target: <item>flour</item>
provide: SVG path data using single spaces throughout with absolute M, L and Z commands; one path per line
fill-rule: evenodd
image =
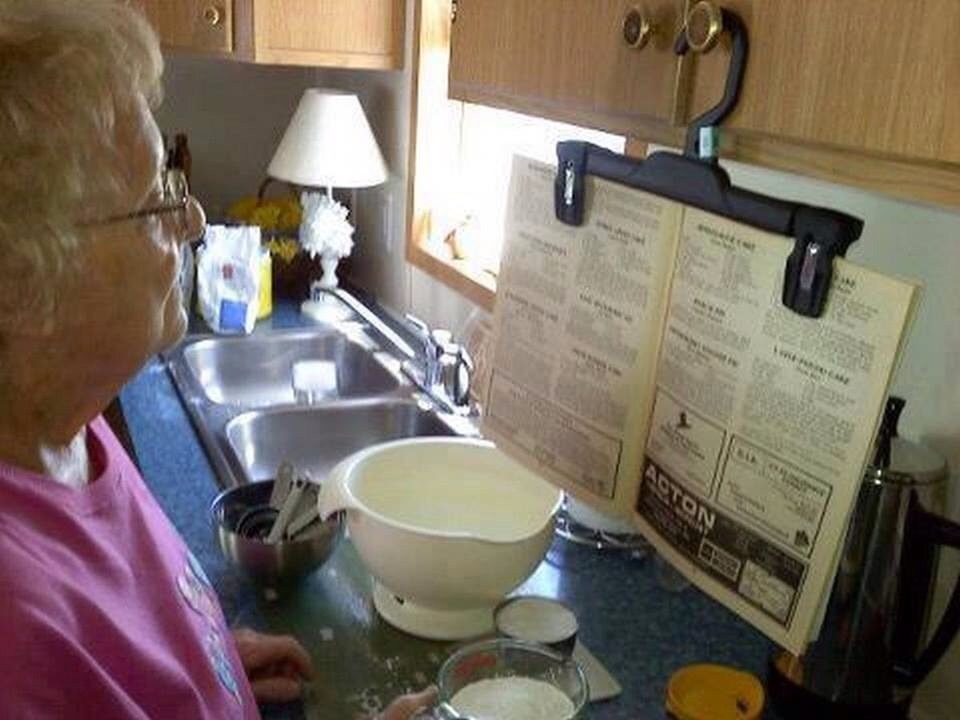
M 449 703 L 458 713 L 472 716 L 476 720 L 566 720 L 573 715 L 575 708 L 570 699 L 560 690 L 548 682 L 519 677 L 506 677 L 478 681 L 461 688 Z

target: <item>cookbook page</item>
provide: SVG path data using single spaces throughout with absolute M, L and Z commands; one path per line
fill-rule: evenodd
M 650 392 L 665 304 L 666 287 L 675 250 L 679 205 L 655 196 L 596 178 L 587 177 L 585 221 L 581 227 L 566 226 L 555 218 L 553 200 L 554 167 L 525 158 L 514 159 L 494 321 L 493 363 L 485 394 L 483 433 L 502 449 L 580 499 L 605 512 L 630 518 L 637 491 L 639 465 L 652 396 Z
M 819 606 L 829 592 L 848 517 L 855 501 L 918 288 L 841 260 L 835 261 L 832 289 L 822 318 L 804 318 L 783 306 L 780 297 L 785 263 L 793 241 L 692 208 L 685 209 L 661 348 L 654 404 L 636 509 L 638 526 L 657 549 L 691 580 L 792 652 L 800 654 L 816 628 Z

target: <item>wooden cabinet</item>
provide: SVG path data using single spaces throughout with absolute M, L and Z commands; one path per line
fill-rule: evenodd
M 503 107 L 628 134 L 649 121 L 670 122 L 675 104 L 677 60 L 670 47 L 680 25 L 682 4 L 674 0 L 500 0 L 456 0 L 451 38 L 450 95 L 458 99 Z M 637 13 L 630 18 L 635 36 L 645 22 L 650 29 L 642 48 L 631 47 L 624 39 L 624 24 L 631 10 Z
M 341 67 L 365 69 L 390 69 L 403 68 L 406 0 L 138 0 L 157 30 L 165 47 L 189 50 L 261 63 Z
M 956 91 L 960 70 L 960 44 L 955 41 L 960 22 L 960 4 L 955 0 L 924 0 L 918 3 L 901 0 L 844 0 L 838 2 L 783 0 L 724 0 L 720 4 L 738 12 L 749 31 L 750 55 L 740 101 L 725 126 L 736 131 L 864 153 L 926 161 L 960 163 L 960 92 Z M 729 54 L 720 46 L 697 59 L 697 68 L 691 72 L 691 117 L 720 97 Z
M 815 176 L 908 198 L 960 207 L 960 91 L 955 90 L 960 71 L 960 43 L 954 39 L 960 24 L 960 3 L 955 0 L 714 0 L 714 5 L 737 11 L 747 28 L 750 45 L 744 84 L 737 108 L 723 126 L 721 155 L 725 157 Z M 730 44 L 726 33 L 712 50 L 677 59 L 671 45 L 696 0 L 457 0 L 451 42 L 450 97 L 563 120 L 660 143 L 682 145 L 685 123 L 720 99 L 727 70 Z M 634 7 L 650 15 L 656 28 L 648 47 L 636 52 L 622 40 L 623 18 Z
M 284 64 L 316 65 L 374 69 L 398 68 L 403 67 L 405 2 L 401 0 L 254 0 L 254 59 L 261 62 Z
M 234 51 L 233 28 L 233 3 L 220 0 L 138 0 L 147 17 L 156 30 L 164 45 L 173 48 L 188 49 L 217 54 L 228 54 Z

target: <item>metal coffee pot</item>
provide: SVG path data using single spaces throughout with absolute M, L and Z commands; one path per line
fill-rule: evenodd
M 866 473 L 846 537 L 839 566 L 820 633 L 801 658 L 780 650 L 771 658 L 767 683 L 772 701 L 784 718 L 841 718 L 845 720 L 907 718 L 914 689 L 937 664 L 960 629 L 960 580 L 955 586 L 943 618 L 926 640 L 940 546 L 960 547 L 960 526 L 941 517 L 946 501 L 948 472 L 945 461 L 931 450 L 897 436 L 897 423 L 905 401 L 890 397 L 878 437 L 874 460 Z

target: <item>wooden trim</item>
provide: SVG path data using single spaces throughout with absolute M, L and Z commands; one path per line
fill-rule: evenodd
M 882 194 L 898 200 L 929 203 L 952 208 L 960 208 L 960 165 L 909 160 L 875 155 L 839 148 L 792 142 L 786 139 L 721 129 L 721 146 L 720 159 L 737 161 L 768 169 L 789 172 Z M 647 142 L 662 144 L 655 137 L 628 137 L 625 153 L 637 157 L 644 157 Z
M 412 35 L 410 112 L 409 125 L 406 194 L 406 204 L 404 255 L 407 262 L 413 262 L 411 257 L 417 249 L 422 235 L 421 222 L 414 229 L 414 218 L 423 213 L 422 209 L 415 206 L 417 198 L 416 185 L 418 181 L 417 168 L 418 110 L 420 90 L 420 52 L 422 25 L 421 19 L 424 12 L 422 4 L 425 0 L 414 0 L 414 25 Z
M 425 247 L 413 244 L 408 244 L 406 258 L 408 262 L 484 309 L 488 312 L 493 312 L 496 294 L 496 281 L 493 275 L 470 266 L 468 262 L 442 257 Z
M 457 153 L 455 134 L 438 132 L 437 125 L 449 122 L 452 109 L 447 94 L 451 0 L 415 0 L 414 26 L 412 56 L 410 147 L 407 172 L 407 205 L 405 257 L 408 262 L 478 305 L 492 312 L 496 289 L 495 279 L 490 274 L 472 267 L 465 261 L 458 261 L 431 248 L 433 210 L 437 199 L 447 188 L 442 179 L 443 170 L 449 168 L 449 158 Z
M 261 48 L 256 51 L 256 62 L 266 64 L 296 65 L 307 66 L 337 67 L 366 70 L 393 70 L 402 68 L 402 58 L 395 56 L 376 53 L 352 53 L 340 50 L 329 52 L 323 52 L 312 50 L 300 50 L 268 48 Z
M 233 0 L 234 30 L 233 42 L 234 48 L 234 54 L 237 59 L 252 61 L 254 57 L 255 22 L 254 17 L 254 0 Z
M 424 43 L 424 15 L 436 14 L 435 0 L 414 0 L 414 19 L 412 57 L 410 106 L 409 147 L 407 166 L 406 201 L 407 212 L 405 222 L 406 231 L 405 246 L 405 260 L 417 266 L 416 257 L 419 253 L 419 245 L 429 235 L 429 211 L 418 189 L 418 183 L 422 183 L 422 175 L 418 174 L 418 142 L 420 135 L 419 120 L 420 116 L 419 109 L 421 102 L 425 102 L 421 62 L 421 47 Z
M 224 60 L 235 60 L 240 59 L 235 52 L 219 51 L 212 50 L 169 42 L 161 39 L 161 49 L 164 54 L 169 53 L 174 53 L 188 57 L 205 58 L 214 58 Z
M 225 23 L 225 34 L 226 52 L 231 54 L 235 51 L 234 34 L 234 29 L 236 25 L 236 20 L 234 12 L 234 7 L 228 5 L 224 7 Z
M 392 69 L 402 69 L 405 67 L 406 55 L 406 44 L 407 0 L 394 0 L 398 5 L 398 11 L 393 14 L 394 21 L 392 32 L 392 42 L 390 57 L 392 61 Z
M 729 130 L 721 128 L 721 146 L 720 159 L 737 161 L 768 169 L 789 172 L 882 194 L 899 200 L 916 201 L 960 209 L 960 165 L 926 162 L 865 154 L 857 151 L 793 142 L 786 139 Z M 646 143 L 671 145 L 662 139 L 665 133 L 661 132 L 650 135 L 640 133 L 628 139 L 626 154 L 641 157 L 640 148 Z M 679 129 L 680 135 L 672 145 L 682 149 L 685 130 Z
M 264 52 L 267 48 L 264 37 L 269 26 L 270 13 L 270 9 L 264 0 L 251 0 L 253 4 L 253 22 L 251 30 L 253 49 L 253 58 L 255 62 L 261 62 L 261 58 Z
M 906 161 L 893 158 L 874 156 L 852 151 L 795 143 L 779 138 L 770 138 L 738 132 L 728 134 L 732 136 L 730 152 L 722 151 L 720 157 L 778 170 L 791 172 L 880 193 L 897 199 L 918 201 L 959 208 L 960 204 L 960 166 L 943 163 L 923 163 L 916 160 Z
M 608 114 L 569 107 L 552 102 L 494 92 L 488 88 L 477 88 L 460 85 L 450 89 L 450 96 L 468 103 L 485 105 L 533 116 L 542 117 L 583 127 L 596 128 L 612 134 L 642 138 L 658 144 L 682 147 L 685 136 L 685 128 L 672 126 L 664 122 L 641 115 Z
M 934 163 L 865 154 L 861 152 L 794 142 L 784 139 L 721 129 L 721 160 L 737 161 L 768 169 L 789 172 L 882 194 L 898 200 L 928 203 L 953 208 L 960 208 L 960 165 L 945 163 Z M 644 145 L 648 142 L 663 144 L 655 138 L 641 136 L 628 138 L 625 154 L 643 158 Z

